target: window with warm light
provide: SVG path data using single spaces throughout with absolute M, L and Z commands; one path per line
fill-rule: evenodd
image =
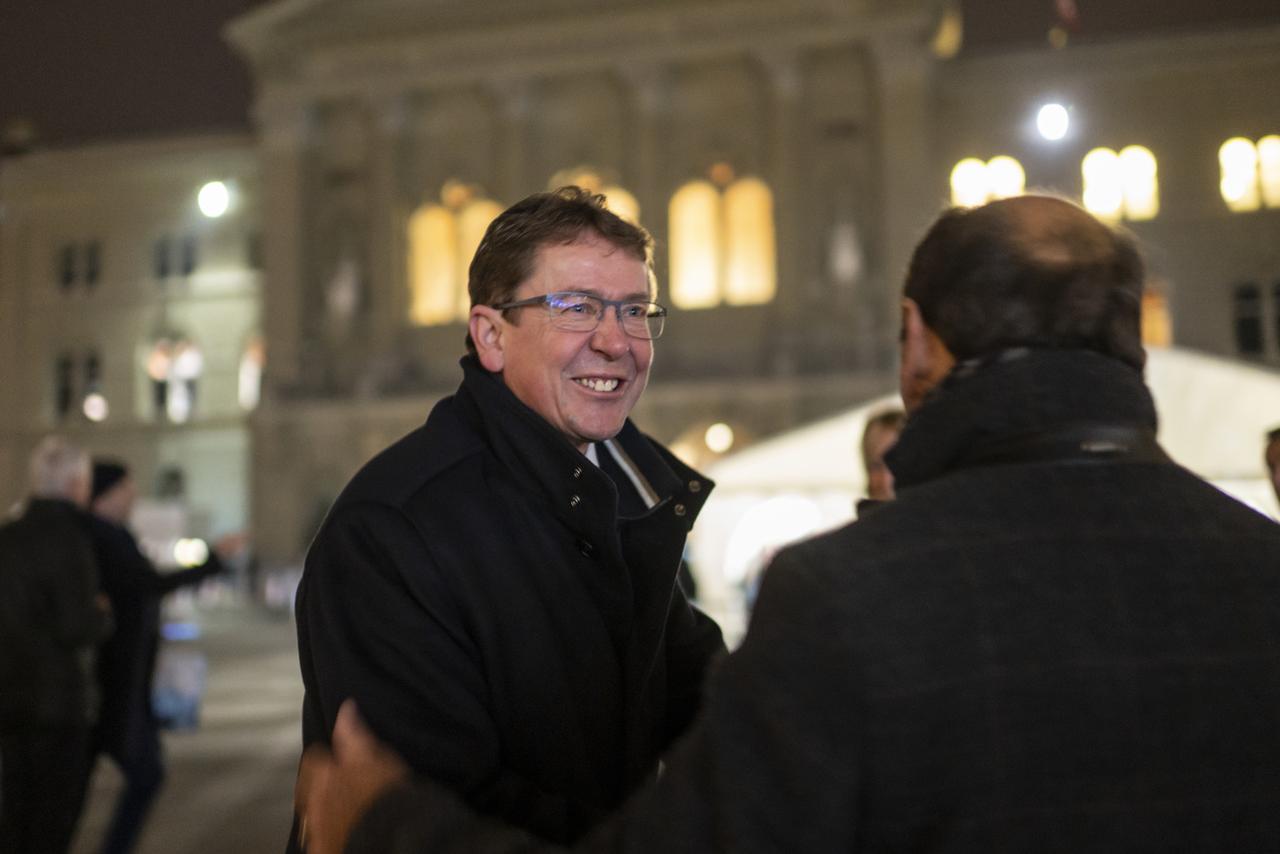
M 503 210 L 498 203 L 484 196 L 479 188 L 449 180 L 442 189 L 440 202 L 424 204 L 411 215 L 408 225 L 408 278 L 410 290 L 409 320 L 418 325 L 438 325 L 466 321 L 470 306 L 467 285 L 467 272 L 471 259 L 489 224 Z
M 766 304 L 776 296 L 776 238 L 772 193 L 767 183 L 756 177 L 735 178 L 728 164 L 717 164 L 710 169 L 709 178 L 690 181 L 675 191 L 669 203 L 670 285 L 672 303 L 682 309 L 710 308 L 722 304 L 739 306 Z
M 1086 209 L 1103 219 L 1114 220 L 1124 219 L 1136 221 L 1153 219 L 1159 213 L 1159 188 L 1157 162 L 1153 153 L 1143 146 L 1130 145 L 1118 152 L 1106 147 L 1095 148 L 1086 155 L 1082 162 L 1083 202 Z
M 975 207 L 996 199 L 1007 198 L 1024 193 L 1026 181 L 1025 171 L 1018 160 L 1006 155 L 999 155 L 985 162 L 978 158 L 966 158 L 957 163 L 952 171 L 950 180 L 952 204 L 961 207 Z
M 1220 194 L 1232 212 L 1255 211 L 1262 207 L 1280 207 L 1280 136 L 1270 135 L 1255 142 L 1243 137 L 1228 139 L 1219 149 L 1220 179 Z

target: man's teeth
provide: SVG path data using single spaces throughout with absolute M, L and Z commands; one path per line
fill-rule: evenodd
M 577 378 L 575 381 L 581 385 L 598 392 L 609 392 L 615 390 L 619 384 L 619 380 L 615 378 L 606 379 L 586 378 Z

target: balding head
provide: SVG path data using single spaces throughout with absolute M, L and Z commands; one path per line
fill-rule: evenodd
M 1054 197 L 1029 195 L 993 202 L 974 209 L 950 209 L 938 219 L 915 250 L 903 294 L 917 306 L 922 319 L 956 360 L 966 360 L 1013 347 L 1086 349 L 1114 357 L 1140 370 L 1145 360 L 1140 331 L 1140 308 L 1145 268 L 1130 236 L 1106 225 L 1072 203 Z

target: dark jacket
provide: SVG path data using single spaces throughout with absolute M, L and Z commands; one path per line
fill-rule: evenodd
M 1121 363 L 1086 353 L 1032 353 L 955 377 L 913 414 L 890 460 L 900 497 L 850 526 L 782 551 L 766 575 L 745 643 L 719 667 L 708 691 L 706 713 L 671 756 L 663 779 L 600 829 L 583 850 L 687 852 L 1009 852 L 1276 851 L 1280 833 L 1280 527 L 1172 463 L 1119 442 L 1089 442 L 1072 449 L 1043 442 L 1064 427 L 1103 426 L 1138 432 L 1154 428 L 1154 406 L 1137 373 Z M 351 852 L 510 851 L 520 841 L 476 820 L 436 788 L 388 794 L 356 831 Z
M 686 535 L 712 485 L 627 423 L 618 439 L 661 500 L 653 509 L 633 518 L 618 518 L 618 491 L 610 478 L 470 357 L 458 393 L 435 406 L 426 424 L 370 461 L 339 496 L 310 549 L 295 606 L 304 686 L 304 741 L 327 741 L 340 703 L 353 696 L 370 725 L 420 772 L 445 782 L 479 808 L 555 840 L 573 839 L 655 770 L 658 754 L 688 725 L 699 703 L 704 669 L 723 645 L 718 627 L 689 604 L 675 581 Z
M 197 583 L 219 571 L 222 565 L 214 554 L 200 567 L 165 573 L 158 572 L 152 562 L 140 551 L 136 538 L 127 528 L 91 514 L 89 528 L 103 588 L 110 601 L 116 625 L 114 633 L 99 650 L 97 672 L 102 703 L 96 740 L 98 749 L 119 754 L 142 731 L 156 726 L 151 707 L 152 681 L 160 637 L 160 604 L 164 595 L 186 585 Z
M 94 709 L 90 672 L 93 646 L 110 630 L 109 614 L 94 603 L 99 586 L 83 512 L 65 500 L 32 499 L 22 517 L 0 528 L 0 726 L 89 725 Z

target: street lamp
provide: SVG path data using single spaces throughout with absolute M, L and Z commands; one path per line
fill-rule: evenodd
M 1070 116 L 1066 107 L 1058 103 L 1050 103 L 1042 106 L 1038 112 L 1036 121 L 1037 129 L 1043 138 L 1050 141 L 1057 141 L 1063 139 L 1069 130 L 1070 122 Z

